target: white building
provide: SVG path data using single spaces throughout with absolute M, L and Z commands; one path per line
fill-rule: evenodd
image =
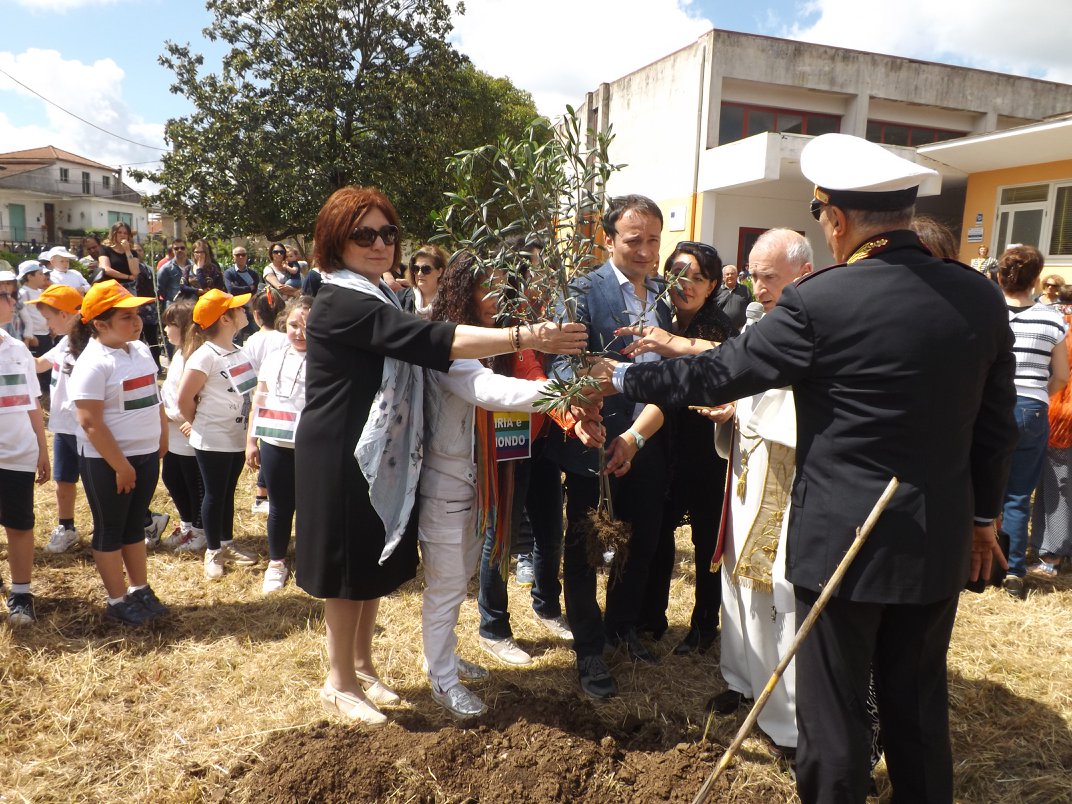
M 1072 86 L 996 73 L 761 36 L 712 29 L 693 44 L 588 93 L 580 108 L 593 130 L 614 132 L 610 161 L 627 165 L 609 179 L 610 194 L 640 193 L 655 199 L 664 211 L 663 257 L 668 255 L 678 240 L 699 240 L 716 245 L 725 263 L 744 264 L 754 238 L 769 227 L 788 226 L 810 237 L 819 266 L 833 261 L 818 226 L 807 211 L 812 188 L 799 171 L 799 153 L 810 136 L 837 130 L 886 144 L 898 154 L 938 169 L 944 179 L 941 197 L 920 200 L 918 206 L 959 231 L 964 207 L 966 173 L 917 154 L 916 146 L 1023 125 L 1072 109 Z
M 9 245 L 35 243 L 39 246 L 68 243 L 63 231 L 75 229 L 106 229 L 119 220 L 127 221 L 135 235 L 144 235 L 148 232 L 147 211 L 141 204 L 142 195 L 122 182 L 121 171 L 51 146 L 0 154 L 0 249 Z

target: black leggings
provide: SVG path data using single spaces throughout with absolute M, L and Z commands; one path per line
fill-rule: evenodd
M 94 550 L 101 552 L 111 552 L 145 540 L 145 522 L 159 476 L 160 465 L 157 453 L 152 453 L 126 457 L 135 470 L 136 478 L 133 490 L 119 495 L 116 488 L 116 473 L 103 458 L 80 456 L 79 467 L 83 485 L 92 514 L 94 527 L 91 545 Z
M 237 484 L 244 465 L 245 457 L 243 452 L 218 452 L 195 449 L 196 458 L 201 474 L 204 491 L 201 509 L 202 521 L 208 549 L 216 550 L 220 548 L 222 541 L 229 541 L 233 538 L 234 518 L 234 500 Z
M 204 492 L 200 470 L 195 456 L 179 455 L 168 451 L 163 458 L 162 471 L 162 480 L 174 502 L 182 522 L 190 523 L 197 528 L 202 528 L 202 514 L 201 509 Z
M 278 561 L 285 559 L 289 545 L 295 509 L 295 464 L 294 449 L 275 446 L 262 440 L 260 444 L 261 465 L 269 497 L 269 510 L 267 526 L 269 553 L 270 559 Z

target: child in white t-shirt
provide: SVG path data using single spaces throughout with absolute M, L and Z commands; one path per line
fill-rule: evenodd
M 36 619 L 33 597 L 30 587 L 34 544 L 34 482 L 43 483 L 49 479 L 49 467 L 42 412 L 38 400 L 40 393 L 33 357 L 24 343 L 0 329 L 0 432 L 4 433 L 0 441 L 0 523 L 6 530 L 11 586 L 7 601 L 9 622 L 13 625 L 27 625 Z M 0 326 L 8 324 L 14 315 L 16 298 L 11 289 L 0 289 Z
M 312 303 L 312 298 L 303 296 L 288 303 L 285 316 L 287 348 L 270 353 L 261 365 L 246 447 L 246 463 L 252 468 L 263 472 L 269 496 L 269 509 L 267 526 L 270 561 L 264 577 L 262 592 L 268 594 L 282 589 L 289 575 L 285 560 L 289 546 L 295 508 L 295 480 L 294 437 L 301 412 L 305 404 L 305 339 L 306 317 Z
M 259 371 L 260 367 L 267 355 L 287 346 L 287 337 L 277 325 L 285 306 L 285 299 L 278 289 L 267 287 L 254 296 L 250 307 L 258 330 L 245 340 L 243 348 L 255 371 Z M 268 513 L 268 493 L 262 471 L 258 470 L 256 485 L 256 493 L 252 508 L 252 513 Z
M 244 307 L 250 294 L 233 296 L 217 289 L 211 289 L 198 299 L 193 311 L 193 325 L 185 350 L 185 362 L 177 399 L 180 414 L 191 426 L 189 437 L 201 472 L 203 487 L 202 517 L 206 540 L 205 574 L 210 580 L 221 577 L 227 563 L 251 566 L 257 562 L 256 556 L 239 550 L 233 543 L 235 490 L 244 464 L 245 435 L 250 393 L 256 387 L 256 372 L 243 350 L 234 344 L 234 337 L 247 323 Z
M 49 279 L 54 284 L 61 284 L 69 286 L 83 294 L 88 291 L 90 284 L 79 271 L 70 268 L 71 261 L 78 259 L 76 255 L 72 254 L 62 247 L 58 246 L 47 252 L 50 265 Z
M 51 374 L 50 389 L 51 406 L 48 428 L 53 433 L 53 459 L 52 474 L 56 489 L 58 523 L 50 535 L 44 551 L 54 554 L 63 553 L 79 544 L 79 539 L 75 523 L 76 484 L 79 479 L 77 436 L 78 425 L 75 412 L 68 401 L 67 386 L 76 359 L 70 354 L 68 334 L 77 322 L 83 298 L 79 292 L 68 286 L 60 284 L 50 286 L 28 304 L 35 307 L 47 323 L 51 333 L 59 339 L 52 348 L 36 360 L 38 373 L 48 366 Z
M 189 441 L 191 426 L 178 409 L 178 391 L 185 364 L 184 351 L 186 337 L 193 322 L 194 303 L 190 300 L 179 300 L 168 306 L 163 315 L 166 338 L 176 348 L 161 390 L 164 409 L 169 421 L 168 453 L 163 457 L 162 478 L 180 515 L 180 524 L 172 535 L 164 541 L 165 546 L 180 552 L 200 552 L 206 545 L 201 513 L 204 491 L 195 452 Z
M 135 297 L 113 279 L 93 284 L 83 300 L 80 317 L 69 336 L 70 351 L 76 360 L 67 389 L 77 413 L 80 474 L 94 520 L 93 556 L 107 593 L 106 618 L 137 626 L 168 613 L 148 584 L 145 527 L 159 475 L 159 457 L 167 448 L 167 436 L 156 382 L 157 368 L 148 346 L 138 340 L 143 325 L 137 307 L 154 302 L 152 297 Z

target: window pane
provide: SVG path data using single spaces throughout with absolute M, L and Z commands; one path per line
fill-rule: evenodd
M 1028 186 L 1004 188 L 1001 193 L 1001 205 L 1012 204 L 1045 202 L 1048 197 L 1048 186 L 1047 184 Z
M 882 124 L 874 121 L 868 121 L 866 131 L 866 139 L 872 142 L 881 143 L 882 141 Z
M 775 130 L 775 114 L 770 111 L 753 109 L 748 111 L 747 129 L 746 136 L 751 136 L 760 133 L 769 132 Z
M 1011 242 L 1038 247 L 1041 240 L 1042 221 L 1044 212 L 1040 209 L 1035 210 L 1018 210 L 1013 213 L 1013 219 L 1011 237 Z
M 779 112 L 777 116 L 777 128 L 778 132 L 799 134 L 803 133 L 803 124 L 804 118 L 802 114 L 795 113 Z
M 999 222 L 999 227 L 997 245 L 999 253 L 1004 251 L 1008 246 L 1007 233 L 1009 220 L 1011 213 L 1007 211 L 1003 211 L 1000 215 Z
M 937 132 L 932 129 L 913 127 L 910 132 L 910 145 L 917 146 L 935 142 Z
M 822 115 L 808 114 L 806 121 L 806 134 L 813 136 L 817 136 L 828 133 L 838 133 L 840 130 L 840 117 L 831 115 Z
M 907 127 L 893 124 L 884 124 L 883 144 L 906 146 L 909 144 L 909 133 Z
M 1072 186 L 1064 186 L 1056 189 L 1056 194 L 1054 210 L 1054 218 L 1049 249 L 1050 255 L 1072 255 Z
M 722 104 L 721 108 L 719 128 L 719 145 L 724 144 L 742 139 L 744 135 L 743 131 L 744 111 L 742 107 L 731 104 Z
M 966 135 L 962 132 L 944 131 L 937 131 L 935 141 L 939 142 L 947 140 L 955 139 Z

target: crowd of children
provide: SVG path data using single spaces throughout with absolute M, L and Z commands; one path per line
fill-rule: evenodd
M 254 565 L 258 560 L 233 545 L 234 494 L 244 464 L 262 470 L 257 496 L 267 496 L 270 562 L 262 586 L 266 594 L 283 588 L 290 574 L 285 563 L 295 509 L 293 441 L 305 396 L 305 321 L 312 299 L 299 296 L 286 305 L 277 291 L 260 292 L 250 304 L 260 329 L 240 349 L 233 339 L 245 326 L 250 294 L 234 296 L 213 288 L 195 301 L 175 301 L 164 312 L 165 334 L 175 351 L 162 384 L 152 353 L 142 340 L 139 308 L 157 300 L 135 295 L 113 279 L 85 286 L 63 281 L 66 254 L 52 261 L 52 285 L 42 288 L 40 262 L 25 261 L 18 273 L 0 273 L 0 423 L 6 436 L 0 441 L 0 523 L 6 530 L 11 581 L 7 616 L 11 625 L 26 625 L 36 620 L 31 583 L 34 542 L 34 487 L 54 478 L 57 521 L 44 548 L 47 553 L 64 553 L 81 543 L 75 520 L 76 488 L 80 479 L 93 519 L 92 554 L 105 590 L 105 618 L 136 626 L 168 613 L 149 584 L 147 550 L 160 546 L 183 552 L 203 552 L 206 578 L 220 578 L 227 564 Z M 150 511 L 150 502 L 162 478 L 181 520 L 170 536 L 163 538 L 170 517 Z M 33 323 L 35 339 L 15 337 L 5 330 L 17 315 Z M 51 462 L 46 442 L 45 409 L 52 438 Z M 275 329 L 285 321 L 286 334 Z

